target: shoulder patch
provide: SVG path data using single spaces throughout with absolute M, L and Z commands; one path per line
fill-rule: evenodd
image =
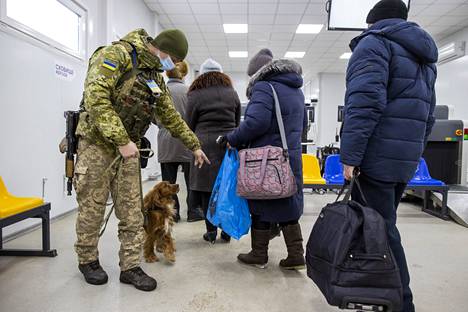
M 108 59 L 104 59 L 103 63 L 102 64 L 103 67 L 108 69 L 112 71 L 115 71 L 117 68 L 117 66 L 114 61 L 112 61 Z

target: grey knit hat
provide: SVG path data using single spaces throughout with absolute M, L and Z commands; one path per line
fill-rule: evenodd
M 261 50 L 255 55 L 252 58 L 249 62 L 247 73 L 249 76 L 253 76 L 260 68 L 269 63 L 273 60 L 273 55 L 272 51 L 266 48 Z
M 208 72 L 214 72 L 212 71 L 219 72 L 223 72 L 222 66 L 217 62 L 214 60 L 210 58 L 209 58 L 203 62 L 200 67 L 200 71 L 199 69 L 200 75 L 201 75 Z

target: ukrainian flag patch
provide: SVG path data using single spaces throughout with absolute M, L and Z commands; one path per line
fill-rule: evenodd
M 106 58 L 103 62 L 102 66 L 112 71 L 115 71 L 117 69 L 117 65 L 114 62 L 107 59 Z

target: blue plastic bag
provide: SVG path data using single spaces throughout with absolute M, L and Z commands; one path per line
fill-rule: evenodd
M 216 179 L 213 189 L 209 204 L 207 216 L 208 220 L 214 225 L 220 228 L 232 237 L 238 240 L 244 235 L 248 233 L 251 225 L 251 219 L 249 210 L 247 200 L 238 196 L 236 192 L 237 184 L 237 173 L 239 166 L 238 151 L 233 149 L 228 149 L 226 153 Z

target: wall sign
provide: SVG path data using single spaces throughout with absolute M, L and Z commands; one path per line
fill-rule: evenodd
M 56 61 L 55 63 L 55 67 L 54 69 L 56 77 L 63 80 L 71 81 L 74 79 L 75 75 L 75 70 L 70 65 L 60 62 Z

